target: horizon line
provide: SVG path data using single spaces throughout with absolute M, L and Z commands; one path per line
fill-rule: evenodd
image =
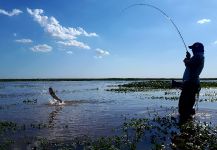
M 0 82 L 11 81 L 95 81 L 100 80 L 98 81 L 102 80 L 100 81 L 107 80 L 174 80 L 172 79 L 177 80 L 182 80 L 182 78 L 163 78 L 165 77 L 161 78 L 160 77 L 158 78 L 148 78 L 150 77 L 142 78 L 123 78 L 117 77 L 113 77 L 111 78 L 0 78 Z M 202 80 L 217 80 L 217 78 L 199 78 Z

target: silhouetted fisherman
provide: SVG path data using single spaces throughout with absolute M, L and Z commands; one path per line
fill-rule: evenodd
M 186 57 L 183 61 L 186 67 L 183 77 L 183 82 L 181 83 L 173 81 L 172 83 L 177 87 L 180 87 L 182 90 L 179 100 L 178 108 L 179 110 L 180 118 L 183 119 L 187 119 L 191 117 L 191 115 L 194 115 L 195 113 L 195 109 L 193 109 L 196 99 L 196 95 L 198 92 L 198 95 L 201 88 L 200 87 L 200 81 L 199 76 L 201 73 L 203 69 L 204 65 L 204 47 L 202 43 L 197 42 L 188 48 L 192 49 L 193 56 L 192 58 L 189 52 L 186 53 Z
M 61 99 L 57 97 L 55 93 L 51 87 L 49 87 L 49 93 L 52 97 L 54 99 L 60 102 L 61 104 L 62 102 L 62 100 Z

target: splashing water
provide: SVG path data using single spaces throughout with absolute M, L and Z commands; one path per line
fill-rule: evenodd
M 49 104 L 54 105 L 59 105 L 60 106 L 65 105 L 65 102 L 64 101 L 60 102 L 58 100 L 54 99 L 50 99 L 49 102 Z

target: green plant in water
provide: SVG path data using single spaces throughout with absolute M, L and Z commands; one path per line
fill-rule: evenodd
M 131 92 L 144 91 L 152 89 L 171 89 L 171 81 L 169 80 L 148 80 L 146 81 L 139 81 L 127 83 L 128 84 L 122 84 L 115 87 L 117 88 L 107 89 L 107 91 L 122 92 Z M 217 86 L 217 82 L 215 81 L 210 82 L 206 81 L 201 81 L 201 87 L 204 88 L 216 88 Z M 167 94 L 166 92 L 165 95 Z

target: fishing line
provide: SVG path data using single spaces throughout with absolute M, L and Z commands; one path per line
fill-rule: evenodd
M 187 53 L 188 51 L 188 50 L 183 37 L 179 29 L 172 19 L 161 9 L 153 5 L 144 3 L 136 3 L 138 4 L 133 4 L 123 9 L 122 12 L 126 11 L 126 10 L 136 6 L 146 6 L 152 8 L 156 10 L 166 17 L 172 24 L 176 30 L 183 43 Z

